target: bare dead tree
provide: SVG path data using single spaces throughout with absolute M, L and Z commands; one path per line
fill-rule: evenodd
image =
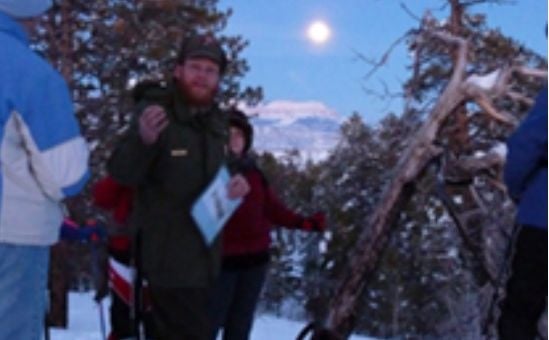
M 365 285 L 365 275 L 372 270 L 385 243 L 384 239 L 391 220 L 398 207 L 398 202 L 404 192 L 406 186 L 411 185 L 430 159 L 439 154 L 441 150 L 433 144 L 434 140 L 441 125 L 454 108 L 466 98 L 460 88 L 465 72 L 467 49 L 466 41 L 443 32 L 429 32 L 430 36 L 455 46 L 458 48 L 459 56 L 458 63 L 455 67 L 451 80 L 433 109 L 428 119 L 419 130 L 396 167 L 396 174 L 390 184 L 384 191 L 378 204 L 359 239 L 350 262 L 350 267 L 354 269 L 342 282 L 332 302 L 326 322 L 326 327 L 344 335 L 348 334 L 352 328 L 355 304 Z
M 513 126 L 517 123 L 513 116 L 498 109 L 493 100 L 504 96 L 524 102 L 530 100 L 510 90 L 509 84 L 511 76 L 519 74 L 542 78 L 548 76 L 546 71 L 526 68 L 522 66 L 513 66 L 500 70 L 501 74 L 497 81 L 487 89 L 465 76 L 468 63 L 469 42 L 460 36 L 459 27 L 454 27 L 455 34 L 424 20 L 421 35 L 425 39 L 435 39 L 441 43 L 452 48 L 454 64 L 450 79 L 425 121 L 411 140 L 396 167 L 392 181 L 388 184 L 358 239 L 349 261 L 349 268 L 353 269 L 346 272 L 339 285 L 330 304 L 324 327 L 337 337 L 347 337 L 353 327 L 356 316 L 356 305 L 365 286 L 367 274 L 373 270 L 386 243 L 391 225 L 402 203 L 407 201 L 413 191 L 414 184 L 429 163 L 443 151 L 434 141 L 448 118 L 460 114 L 460 108 L 464 108 L 467 103 L 475 103 L 480 107 L 485 119 L 498 124 L 505 124 Z M 491 154 L 481 158 L 467 160 L 462 163 L 463 170 L 467 172 L 476 172 L 502 164 L 502 157 L 497 154 Z M 467 131 L 468 120 L 464 117 L 457 123 L 462 125 L 461 132 Z M 472 5 L 471 1 L 461 4 L 457 1 L 450 0 L 449 3 L 462 10 L 462 5 Z M 373 63 L 373 71 L 381 66 L 387 59 L 386 53 L 378 63 Z M 458 225 L 468 217 L 464 214 L 454 215 Z M 482 207 L 482 202 L 476 198 L 478 206 Z M 496 279 L 488 272 L 491 281 Z M 472 192 L 473 201 L 477 194 Z M 502 184 L 498 187 L 504 190 Z

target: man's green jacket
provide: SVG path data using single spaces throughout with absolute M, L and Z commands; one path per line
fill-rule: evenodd
M 135 118 L 128 131 L 122 138 L 109 160 L 108 169 L 112 177 L 121 184 L 132 186 L 137 190 L 130 222 L 133 228 L 140 232 L 141 246 L 141 257 L 145 276 L 151 284 L 168 288 L 197 287 L 208 287 L 217 273 L 220 260 L 220 242 L 216 241 L 212 246 L 206 245 L 190 213 L 193 203 L 205 189 L 225 160 L 225 154 L 228 126 L 225 114 L 216 106 L 208 110 L 193 113 L 175 86 L 164 88 L 157 86 L 151 86 L 141 91 Z M 155 144 L 148 146 L 142 143 L 138 130 L 138 120 L 141 113 L 146 107 L 155 104 L 161 105 L 165 109 L 170 122 Z

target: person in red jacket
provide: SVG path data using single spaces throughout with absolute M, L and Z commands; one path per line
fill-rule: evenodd
M 152 337 L 153 330 L 150 309 L 145 300 L 140 304 L 144 311 L 136 309 L 132 312 L 136 297 L 134 293 L 134 269 L 131 265 L 137 265 L 132 257 L 132 240 L 128 224 L 129 216 L 131 212 L 134 193 L 132 188 L 117 183 L 109 175 L 96 182 L 93 188 L 93 200 L 95 205 L 111 212 L 114 221 L 118 227 L 108 238 L 109 263 L 108 267 L 110 294 L 111 298 L 110 315 L 111 332 L 108 339 L 115 340 L 134 337 L 139 330 L 134 322 L 140 322 L 133 313 L 140 313 L 145 327 L 146 338 Z
M 303 217 L 289 209 L 278 199 L 259 168 L 248 154 L 253 140 L 253 129 L 245 115 L 236 109 L 229 113 L 230 134 L 229 151 L 233 158 L 229 164 L 231 170 L 242 174 L 249 183 L 250 191 L 243 199 L 242 203 L 224 227 L 222 234 L 223 251 L 221 272 L 214 286 L 211 298 L 210 311 L 214 330 L 211 339 L 216 339 L 218 331 L 223 328 L 223 340 L 230 340 L 248 339 L 252 327 L 255 309 L 266 277 L 269 262 L 270 232 L 272 225 L 284 226 L 289 228 L 320 232 L 325 229 L 325 219 L 323 213 L 317 213 L 307 218 Z

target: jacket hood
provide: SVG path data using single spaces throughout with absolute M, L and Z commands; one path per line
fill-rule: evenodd
M 234 109 L 229 112 L 229 125 L 237 128 L 241 130 L 244 134 L 245 140 L 244 153 L 248 153 L 252 145 L 253 141 L 253 127 L 250 123 L 248 117 L 244 113 L 236 109 Z

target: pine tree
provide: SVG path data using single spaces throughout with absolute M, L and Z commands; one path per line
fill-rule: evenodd
M 183 37 L 194 32 L 210 32 L 219 37 L 228 54 L 229 62 L 219 96 L 220 103 L 227 105 L 243 99 L 253 104 L 262 97 L 261 88 L 241 88 L 239 81 L 249 69 L 247 62 L 240 56 L 247 43 L 242 36 L 227 36 L 223 31 L 231 15 L 231 10 L 223 11 L 217 10 L 217 0 L 99 0 L 95 1 L 75 0 L 58 0 L 53 8 L 37 22 L 31 35 L 34 48 L 51 62 L 62 74 L 69 85 L 82 132 L 92 151 L 90 162 L 92 177 L 87 188 L 79 195 L 66 201 L 70 216 L 81 224 L 89 217 L 99 218 L 111 226 L 110 216 L 92 206 L 90 188 L 97 179 L 105 175 L 105 164 L 120 134 L 124 132 L 132 116 L 134 104 L 132 90 L 136 83 L 147 80 L 165 82 L 170 80 L 175 58 Z M 89 276 L 89 254 L 81 248 L 71 256 L 71 266 L 84 268 Z M 52 258 L 51 268 L 56 269 L 64 266 L 65 257 Z M 75 285 L 74 280 L 82 277 L 81 273 L 72 278 L 71 286 Z M 59 302 L 52 301 L 52 307 Z
M 84 134 L 92 150 L 91 166 L 93 178 L 91 182 L 105 173 L 104 164 L 121 132 L 125 129 L 132 115 L 133 101 L 131 92 L 135 84 L 144 80 L 169 82 L 182 37 L 195 32 L 210 32 L 219 37 L 230 59 L 219 100 L 226 105 L 239 100 L 246 100 L 253 103 L 262 98 L 261 88 L 241 88 L 239 81 L 249 68 L 248 63 L 239 56 L 248 43 L 240 36 L 227 36 L 222 33 L 233 11 L 221 11 L 217 9 L 217 0 L 156 0 L 103 0 L 97 1 L 63 0 L 57 2 L 57 6 L 42 17 L 33 34 L 34 47 L 58 68 L 68 82 L 72 92 L 76 110 Z M 89 200 L 89 192 L 85 191 L 78 197 L 70 201 L 70 212 L 79 219 L 95 214 Z

